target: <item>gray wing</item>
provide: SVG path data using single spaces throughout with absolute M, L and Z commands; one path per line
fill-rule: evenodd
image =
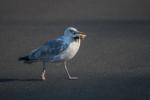
M 45 60 L 43 59 L 47 60 L 53 58 L 53 57 L 58 55 L 65 50 L 66 50 L 67 46 L 68 48 L 68 43 L 67 45 L 64 41 L 60 40 L 51 40 L 47 42 L 40 47 L 32 51 L 29 57 L 31 58 L 29 59 L 36 60 Z

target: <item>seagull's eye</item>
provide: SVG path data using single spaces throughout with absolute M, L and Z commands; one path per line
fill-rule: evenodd
M 74 35 L 77 33 L 73 32 Z
M 72 33 L 75 31 L 72 30 L 68 30 Z
M 73 31 L 74 30 L 69 30 L 71 33 L 75 35 L 77 33 Z

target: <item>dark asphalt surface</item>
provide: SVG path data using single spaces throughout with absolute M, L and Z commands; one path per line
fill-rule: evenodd
M 0 100 L 150 100 L 150 23 L 122 22 L 99 22 L 98 21 L 85 23 L 84 22 L 72 23 L 66 22 L 57 23 L 45 22 L 41 23 L 31 22 L 18 22 L 4 23 L 0 24 L 0 90 Z M 29 65 L 17 61 L 18 57 L 23 55 L 27 53 L 49 39 L 59 36 L 67 26 L 65 25 L 72 25 L 82 31 L 87 33 L 88 37 L 84 40 L 78 53 L 74 59 L 69 62 L 68 66 L 70 71 L 72 75 L 80 77 L 78 80 L 68 80 L 64 68 L 63 64 L 49 64 L 47 71 L 47 81 L 40 81 L 41 68 L 42 70 L 41 63 L 37 63 Z

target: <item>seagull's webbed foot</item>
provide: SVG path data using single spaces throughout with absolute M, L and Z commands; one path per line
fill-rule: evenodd
M 80 78 L 77 77 L 69 77 L 70 80 L 76 80 Z
M 42 73 L 41 78 L 42 80 L 46 80 L 44 73 L 43 75 Z
M 66 65 L 66 62 L 64 62 L 65 69 L 70 80 L 75 80 L 79 78 L 77 77 L 72 77 L 69 72 Z
M 46 72 L 46 64 L 47 63 L 43 62 L 43 70 L 41 75 L 41 79 L 44 80 L 46 80 L 45 76 Z

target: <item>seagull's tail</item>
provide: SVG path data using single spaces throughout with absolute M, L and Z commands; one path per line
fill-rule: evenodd
M 19 61 L 23 61 L 25 63 L 30 63 L 28 64 L 32 63 L 32 60 L 28 57 L 30 56 L 25 56 L 18 58 Z

